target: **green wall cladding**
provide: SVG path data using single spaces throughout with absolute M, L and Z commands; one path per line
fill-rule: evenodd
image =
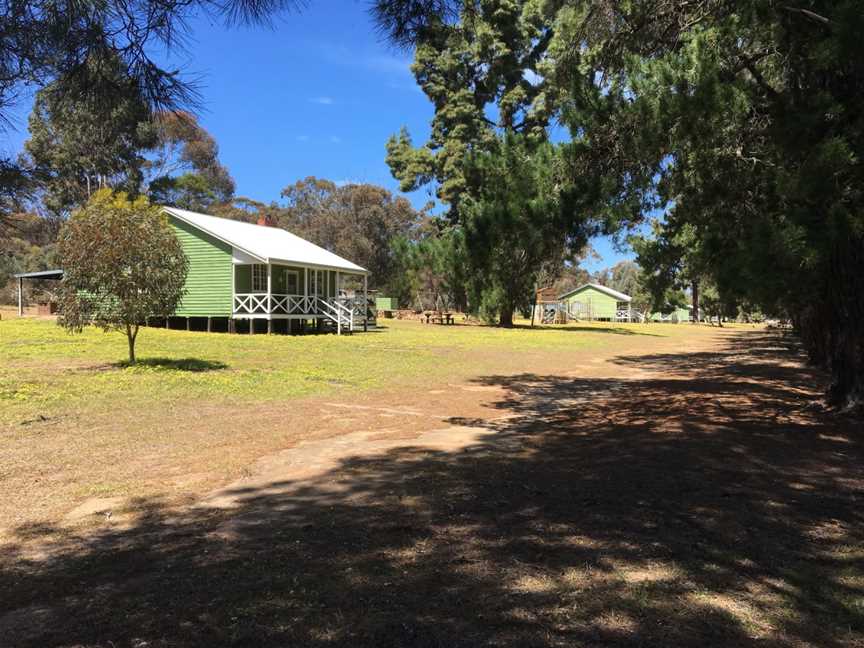
M 188 259 L 188 270 L 185 287 L 186 292 L 175 314 L 179 316 L 230 316 L 232 309 L 232 251 L 231 246 L 173 217 L 169 219 Z
M 591 287 L 587 287 L 582 290 L 565 298 L 568 305 L 577 302 L 582 304 L 580 316 L 584 318 L 590 317 L 594 319 L 611 319 L 615 318 L 617 309 L 617 303 L 616 299 L 606 294 Z M 572 313 L 574 309 L 570 309 Z
M 376 297 L 376 310 L 397 310 L 398 305 L 396 298 L 384 297 Z
M 690 310 L 686 308 L 677 308 L 671 313 L 665 315 L 659 312 L 655 312 L 651 314 L 649 319 L 656 322 L 665 321 L 690 322 Z

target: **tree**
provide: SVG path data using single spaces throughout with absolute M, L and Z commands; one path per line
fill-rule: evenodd
M 707 250 L 702 249 L 693 227 L 680 217 L 681 211 L 671 210 L 664 223 L 656 219 L 652 223 L 652 232 L 650 236 L 639 235 L 630 237 L 629 242 L 637 253 L 637 263 L 641 270 L 641 281 L 656 307 L 660 308 L 674 300 L 671 296 L 686 289 L 690 290 L 693 323 L 700 321 L 700 285 L 710 279 L 707 267 L 711 265 Z
M 518 309 L 526 310 L 532 302 L 541 272 L 550 261 L 558 261 L 562 248 L 578 249 L 586 243 L 585 231 L 580 228 L 581 222 L 573 218 L 562 196 L 561 162 L 555 147 L 547 143 L 534 145 L 525 136 L 509 135 L 503 138 L 493 152 L 476 154 L 466 165 L 466 174 L 475 190 L 463 196 L 460 217 L 464 235 L 469 281 L 469 293 L 480 312 L 487 320 L 496 320 L 502 326 L 512 326 L 514 312 Z
M 110 99 L 114 89 L 111 84 L 103 85 L 101 76 L 92 76 L 88 62 L 95 56 L 119 61 L 123 77 L 129 79 L 151 109 L 172 108 L 196 103 L 198 95 L 194 82 L 184 79 L 179 70 L 165 68 L 164 53 L 182 49 L 190 30 L 190 18 L 202 14 L 220 17 L 227 24 L 266 24 L 274 13 L 298 6 L 291 0 L 232 0 L 216 3 L 209 0 L 109 0 L 102 2 L 56 2 L 52 0 L 0 0 L 0 122 L 8 119 L 6 109 L 12 105 L 22 85 L 43 85 L 64 78 L 76 92 L 82 92 L 93 99 Z M 63 94 L 70 94 L 64 86 Z
M 293 0 L 229 0 L 225 3 L 206 0 L 109 0 L 102 2 L 77 2 L 46 0 L 0 0 L 0 124 L 9 122 L 9 110 L 25 87 L 56 85 L 56 95 L 76 104 L 89 103 L 97 107 L 103 102 L 111 105 L 117 94 L 117 84 L 92 65 L 94 59 L 116 62 L 120 77 L 128 82 L 123 95 L 131 88 L 152 113 L 165 109 L 199 106 L 200 100 L 195 82 L 184 77 L 180 70 L 169 68 L 163 63 L 188 40 L 191 17 L 203 14 L 220 17 L 228 24 L 266 24 L 274 13 L 298 6 Z M 30 174 L 11 158 L 0 158 L 0 224 L 10 216 L 5 204 L 8 197 L 20 200 L 28 196 L 21 192 L 29 182 Z
M 0 303 L 13 303 L 17 289 L 17 282 L 12 275 L 16 273 L 40 270 L 55 267 L 55 248 L 50 229 L 53 223 L 48 223 L 43 219 L 32 213 L 19 213 L 9 218 L 7 229 L 0 229 Z M 42 292 L 48 285 L 39 285 L 39 282 L 28 282 L 24 289 L 32 294 Z
M 182 299 L 187 269 L 187 261 L 181 246 L 160 209 L 141 197 L 132 200 L 124 193 L 101 190 L 96 192 L 84 208 L 74 213 L 61 231 L 58 243 L 58 256 L 65 273 L 59 293 L 59 324 L 73 332 L 80 332 L 85 325 L 93 324 L 105 330 L 122 330 L 127 336 L 130 363 L 136 363 L 135 344 L 139 327 L 149 317 L 165 317 L 174 312 Z
M 212 211 L 214 206 L 224 204 L 233 197 L 233 181 L 225 170 L 225 175 L 220 178 L 215 178 L 205 173 L 189 172 L 176 176 L 163 176 L 154 180 L 150 185 L 149 190 L 150 200 L 155 203 L 193 211 L 204 212 Z
M 470 154 L 494 149 L 499 134 L 519 133 L 545 140 L 547 127 L 556 105 L 556 96 L 547 92 L 548 84 L 543 75 L 543 61 L 551 31 L 535 8 L 520 2 L 490 2 L 486 3 L 465 3 L 460 12 L 451 7 L 450 17 L 458 20 L 445 21 L 443 15 L 429 15 L 424 29 L 414 31 L 415 58 L 411 69 L 419 86 L 435 106 L 429 142 L 416 148 L 406 128 L 387 142 L 387 162 L 405 192 L 430 183 L 435 183 L 438 197 L 450 206 L 450 218 L 457 221 L 460 200 L 471 187 L 465 175 L 465 164 Z M 376 12 L 383 29 L 390 31 L 399 11 L 420 11 L 422 3 L 378 2 Z
M 392 248 L 396 267 L 388 287 L 389 291 L 404 305 L 411 305 L 422 310 L 457 308 L 464 299 L 464 267 L 461 262 L 464 258 L 463 243 L 459 231 L 452 228 L 427 228 L 416 240 L 403 236 L 393 240 Z
M 864 128 L 858 117 L 864 109 L 864 96 L 855 90 L 864 84 L 864 45 L 857 36 L 864 25 L 858 2 L 809 2 L 806 10 L 775 3 L 696 3 L 678 10 L 673 23 L 662 18 L 630 35 L 618 34 L 607 40 L 607 48 L 653 48 L 652 56 L 635 58 L 619 69 L 632 81 L 633 111 L 641 113 L 646 131 L 665 134 L 664 153 L 670 156 L 659 185 L 662 196 L 675 202 L 675 228 L 692 227 L 694 247 L 723 303 L 742 300 L 773 313 L 787 313 L 795 323 L 812 360 L 832 370 L 829 403 L 851 408 L 864 401 L 864 289 L 859 278 L 864 274 L 864 199 L 860 155 L 864 147 Z M 664 30 L 662 40 L 657 33 L 658 21 Z
M 399 238 L 415 239 L 426 218 L 425 214 L 414 209 L 406 198 L 395 196 L 389 191 L 376 185 L 358 183 L 339 186 L 330 181 L 313 177 L 308 177 L 288 186 L 281 192 L 286 204 L 282 209 L 270 214 L 277 224 L 337 254 L 353 260 L 370 271 L 373 286 L 383 289 L 389 287 L 396 273 L 396 261 L 393 249 L 394 241 Z
M 47 208 L 56 213 L 65 213 L 84 204 L 94 192 L 101 188 L 110 188 L 135 193 L 142 187 L 144 162 L 143 151 L 156 144 L 155 133 L 150 122 L 149 110 L 135 83 L 124 76 L 117 57 L 105 59 L 94 55 L 87 62 L 90 77 L 99 79 L 100 86 L 115 88 L 111 96 L 96 98 L 83 92 L 67 93 L 70 81 L 65 79 L 50 84 L 38 92 L 29 121 L 30 138 L 24 145 L 43 191 L 43 199 Z
M 517 156 L 501 156 L 501 151 L 517 142 L 529 158 L 546 146 L 553 117 L 565 115 L 603 125 L 616 102 L 627 101 L 625 89 L 605 86 L 569 55 L 581 37 L 574 26 L 580 15 L 566 4 L 500 0 L 481 3 L 408 1 L 389 3 L 382 0 L 373 9 L 380 26 L 396 43 L 415 45 L 414 76 L 435 108 L 429 141 L 417 148 L 405 128 L 387 142 L 387 163 L 405 191 L 431 184 L 447 207 L 446 220 L 462 232 L 467 273 L 471 310 L 481 310 L 505 325 L 513 319 L 505 312 L 529 299 L 540 277 L 547 278 L 560 271 L 566 260 L 586 244 L 589 234 L 613 230 L 628 220 L 637 221 L 643 204 L 638 182 L 654 174 L 652 165 L 621 164 L 616 137 L 588 137 L 582 127 L 572 127 L 573 139 L 555 154 L 562 172 L 542 196 L 526 185 L 526 179 L 539 180 L 538 171 L 523 163 L 527 176 L 494 174 L 488 161 L 497 156 L 517 172 Z M 514 181 L 523 195 L 550 201 L 548 218 L 533 217 L 532 228 L 516 211 L 521 200 L 506 190 Z M 569 99 L 573 86 L 579 86 L 580 104 Z M 495 192 L 503 188 L 510 206 Z M 480 170 L 477 161 L 486 159 L 486 171 Z M 516 264 L 505 263 L 511 254 L 516 254 Z M 589 101 L 592 111 L 579 110 Z M 501 218 L 501 229 L 491 221 Z M 539 271 L 542 264 L 554 269 Z
M 646 288 L 644 277 L 638 264 L 633 261 L 626 260 L 618 263 L 610 269 L 607 286 L 631 297 L 630 307 L 641 315 L 644 322 L 654 309 L 664 312 L 669 304 L 668 296 L 664 295 L 661 299 L 655 299 Z
M 0 158 L 0 235 L 5 235 L 8 230 L 15 228 L 15 215 L 24 209 L 24 204 L 31 199 L 36 190 L 36 183 L 31 172 L 7 160 Z
M 617 186 L 637 212 L 615 210 L 605 229 L 627 227 L 642 220 L 652 207 L 675 208 L 669 242 L 688 225 L 702 276 L 717 291 L 720 302 L 743 301 L 767 312 L 786 313 L 792 320 L 813 362 L 831 369 L 830 403 L 849 408 L 864 404 L 864 204 L 864 167 L 860 162 L 864 144 L 864 40 L 864 18 L 858 0 L 810 0 L 805 7 L 765 0 L 717 1 L 639 0 L 632 2 L 577 0 L 565 3 L 506 2 L 472 3 L 441 0 L 379 1 L 379 24 L 397 41 L 423 44 L 452 29 L 455 14 L 464 26 L 472 14 L 506 13 L 531 12 L 549 35 L 540 73 L 575 144 L 571 177 L 609 204 L 622 204 Z M 395 171 L 413 170 L 419 179 L 437 172 L 433 148 L 410 158 L 400 145 Z M 444 60 L 467 72 L 468 87 L 483 89 L 482 81 L 492 62 L 486 60 L 476 69 L 456 48 Z M 466 121 L 452 130 L 482 145 Z M 699 297 L 699 283 L 693 283 L 693 298 Z M 485 34 L 475 30 L 476 41 L 483 41 Z M 446 169 L 460 170 L 455 160 Z
M 229 170 L 218 161 L 218 146 L 215 140 L 197 121 L 194 115 L 185 111 L 162 111 L 153 118 L 156 142 L 146 166 L 150 178 L 149 189 L 151 201 L 195 211 L 207 211 L 215 205 L 229 202 L 233 198 L 235 186 Z

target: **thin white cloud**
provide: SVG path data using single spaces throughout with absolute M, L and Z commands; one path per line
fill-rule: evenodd
M 332 105 L 335 103 L 332 97 L 325 96 L 321 96 L 319 97 L 314 97 L 309 99 L 309 102 L 321 105 Z
M 330 143 L 338 144 L 342 142 L 341 138 L 335 135 L 331 135 L 329 138 Z
M 411 60 L 407 58 L 390 56 L 373 56 L 363 59 L 363 63 L 368 67 L 382 71 L 389 71 L 403 74 L 410 73 Z
M 308 135 L 297 135 L 295 139 L 300 142 L 306 142 L 310 140 L 310 136 Z
M 343 45 L 324 42 L 317 44 L 325 60 L 333 64 L 363 69 L 377 80 L 385 82 L 387 86 L 396 89 L 417 89 L 414 76 L 410 69 L 412 62 L 410 57 L 397 56 L 375 53 L 353 51 Z

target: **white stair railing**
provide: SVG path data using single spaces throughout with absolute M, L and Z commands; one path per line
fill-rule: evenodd
M 354 331 L 354 319 L 352 310 L 341 303 L 336 299 L 330 300 L 323 298 L 318 298 L 323 314 L 337 324 L 337 334 L 341 334 L 343 327 L 347 326 L 350 333 Z

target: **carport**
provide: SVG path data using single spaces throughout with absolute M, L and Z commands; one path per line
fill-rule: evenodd
M 19 317 L 23 316 L 23 283 L 25 279 L 30 280 L 62 280 L 64 274 L 62 269 L 49 270 L 15 274 L 14 276 L 18 281 L 18 313 Z

